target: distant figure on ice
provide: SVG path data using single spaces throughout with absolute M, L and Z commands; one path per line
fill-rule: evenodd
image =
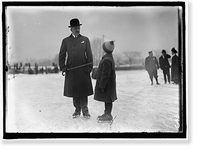
M 145 60 L 145 68 L 148 72 L 151 82 L 151 85 L 153 85 L 153 77 L 155 78 L 157 86 L 158 85 L 160 85 L 158 81 L 157 69 L 159 69 L 159 65 L 157 60 L 155 56 L 153 56 L 153 52 L 152 51 L 148 52 L 149 54 L 149 55 Z
M 167 83 L 167 78 L 168 80 L 169 85 L 170 83 L 170 72 L 169 68 L 170 70 L 170 65 L 168 59 L 172 57 L 168 54 L 167 54 L 165 50 L 162 50 L 162 55 L 159 59 L 160 68 L 162 69 L 164 78 L 165 84 Z
M 35 63 L 35 73 L 37 76 L 38 72 L 38 65 L 39 64 Z
M 180 63 L 179 58 L 176 54 L 177 52 L 175 48 L 172 48 L 171 50 L 172 54 L 172 58 L 171 71 L 171 79 L 174 83 L 175 84 L 179 84 L 179 77 Z
M 97 79 L 95 89 L 94 99 L 105 103 L 105 107 L 104 114 L 100 116 L 98 116 L 98 120 L 101 121 L 112 121 L 113 118 L 111 114 L 114 100 L 117 100 L 116 89 L 116 82 L 115 65 L 112 53 L 114 49 L 114 42 L 112 41 L 108 41 L 110 42 L 104 42 L 102 47 L 105 53 L 105 54 L 100 62 L 97 73 Z
M 92 82 L 91 81 L 90 73 L 92 69 L 93 65 L 93 60 L 92 53 L 90 45 L 90 42 L 88 38 L 80 34 L 80 26 L 83 24 L 80 24 L 78 19 L 74 18 L 74 19 L 70 20 L 70 25 L 69 27 L 72 33 L 71 35 L 63 39 L 60 50 L 59 57 L 59 65 L 62 72 L 65 76 L 64 92 L 64 96 L 73 98 L 73 104 L 75 108 L 75 111 L 72 116 L 74 118 L 80 117 L 81 109 L 84 117 L 89 119 L 91 117 L 89 113 L 88 106 L 88 96 L 93 94 Z

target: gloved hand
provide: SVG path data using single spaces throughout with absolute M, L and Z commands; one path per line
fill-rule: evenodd
M 92 68 L 87 66 L 85 70 L 87 73 L 91 73 L 92 69 Z
M 62 70 L 62 75 L 65 76 L 67 72 L 67 67 L 64 67 Z

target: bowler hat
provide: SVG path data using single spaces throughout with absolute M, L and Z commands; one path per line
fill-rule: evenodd
M 174 47 L 170 50 L 174 53 L 177 53 L 176 49 Z
M 114 50 L 114 41 L 107 41 L 109 42 L 104 42 L 102 46 L 104 51 L 109 54 L 113 52 Z
M 72 19 L 70 21 L 70 26 L 67 27 L 72 27 L 81 26 L 83 24 L 80 24 L 78 19 L 76 18 Z

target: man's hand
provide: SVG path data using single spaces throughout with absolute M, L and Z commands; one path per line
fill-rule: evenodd
M 87 73 L 91 73 L 92 69 L 92 68 L 87 66 L 85 70 Z
M 67 72 L 67 67 L 66 67 L 62 69 L 62 75 L 65 76 Z

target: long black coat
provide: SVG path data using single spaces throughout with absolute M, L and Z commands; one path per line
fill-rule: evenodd
M 97 73 L 97 77 L 95 89 L 94 99 L 100 101 L 105 102 L 109 102 L 107 103 L 114 102 L 116 99 L 117 101 L 116 86 L 116 78 L 115 69 L 115 65 L 112 54 L 107 54 L 105 55 L 104 55 L 99 65 Z M 101 87 L 104 91 L 103 93 L 101 89 Z
M 71 34 L 70 36 L 63 39 L 59 55 L 59 64 L 61 71 L 65 68 L 69 69 L 74 67 L 93 62 L 92 53 L 89 40 L 87 37 L 80 35 L 76 38 L 74 38 Z M 93 90 L 92 85 L 90 74 L 89 72 L 86 72 L 86 68 L 88 68 L 92 69 L 93 65 L 94 64 L 90 64 L 90 65 L 75 69 L 67 71 L 65 75 L 64 94 L 64 96 L 73 97 L 83 97 L 88 96 L 93 94 Z
M 171 79 L 172 81 L 176 81 L 176 83 L 179 79 L 180 64 L 179 57 L 176 55 L 175 54 L 172 58 L 171 71 Z

